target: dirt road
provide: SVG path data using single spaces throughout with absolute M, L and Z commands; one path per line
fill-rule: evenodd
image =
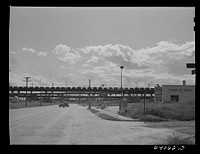
M 96 115 L 87 110 L 87 108 L 76 104 L 70 104 L 70 108 L 60 108 L 56 105 L 52 106 L 37 107 L 29 108 L 15 109 L 9 110 L 10 138 L 10 144 L 86 144 L 123 144 L 136 145 L 155 144 L 159 143 L 173 133 L 170 129 L 160 129 L 144 127 L 144 123 L 140 122 L 117 121 L 113 121 L 105 120 L 100 118 Z

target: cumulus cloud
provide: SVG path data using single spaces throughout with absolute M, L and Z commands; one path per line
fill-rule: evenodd
M 64 66 L 60 66 L 61 69 L 66 69 L 66 67 Z
M 69 77 L 73 77 L 75 75 L 71 73 L 68 74 Z
M 27 51 L 33 53 L 37 53 L 37 51 L 36 50 L 32 48 L 27 48 L 26 47 L 22 48 L 23 51 Z
M 47 53 L 42 51 L 39 52 L 32 48 L 27 48 L 25 47 L 21 49 L 24 51 L 25 51 L 36 54 L 38 56 L 47 56 Z
M 39 56 L 47 56 L 47 53 L 45 52 L 41 52 L 43 51 L 39 52 L 36 54 Z
M 125 58 L 125 56 L 122 51 L 121 51 L 119 46 L 121 45 L 115 44 L 117 45 L 108 44 L 106 45 L 90 46 L 85 47 L 87 48 L 82 48 L 82 51 L 86 54 L 93 53 L 99 55 L 101 58 L 106 57 L 117 56 L 121 56 Z
M 193 56 L 195 51 L 195 45 L 194 41 L 188 42 L 184 43 L 186 44 L 178 45 L 173 42 L 162 41 L 157 43 L 157 47 L 152 48 L 146 52 L 150 53 L 148 54 L 162 54 L 163 56 L 167 56 L 172 59 L 178 59 L 176 60 L 184 58 L 186 56 Z
M 186 62 L 194 62 L 195 46 L 195 42 L 193 41 L 180 44 L 174 41 L 160 41 L 153 46 L 139 49 L 136 50 L 132 47 L 120 44 L 111 44 L 91 46 L 87 46 L 84 48 L 72 48 L 64 44 L 60 44 L 55 47 L 53 51 L 52 51 L 57 58 L 62 61 L 70 64 L 74 64 L 78 62 L 82 67 L 77 69 L 76 65 L 71 65 L 63 67 L 59 63 L 58 67 L 64 69 L 68 67 L 70 69 L 70 73 L 75 73 L 62 75 L 70 79 L 71 83 L 75 84 L 76 73 L 81 75 L 77 78 L 82 82 L 88 81 L 88 78 L 92 78 L 93 82 L 99 85 L 104 82 L 107 82 L 108 85 L 115 85 L 119 86 L 120 80 L 120 70 L 119 66 L 124 65 L 123 74 L 123 85 L 127 87 L 140 86 L 144 85 L 147 86 L 151 81 L 153 85 L 157 83 L 162 84 L 175 84 L 173 83 L 181 84 L 182 80 L 188 80 L 191 84 L 194 80 L 194 76 L 192 76 L 190 71 L 186 67 Z M 44 52 L 38 52 L 31 48 L 23 48 L 22 50 L 29 52 L 34 53 L 39 56 L 44 56 L 47 54 Z M 43 83 L 48 85 L 48 79 L 47 82 L 38 77 L 38 84 Z M 189 76 L 185 75 L 189 74 Z
M 99 58 L 95 56 L 92 56 L 89 60 L 88 59 L 86 63 L 95 62 L 95 63 L 99 61 Z
M 115 60 L 118 56 L 118 58 L 119 62 L 126 61 L 132 65 L 136 64 L 139 66 L 143 66 L 143 65 L 147 66 L 152 65 L 159 65 L 163 63 L 165 58 L 166 57 L 170 59 L 179 60 L 184 59 L 184 57 L 186 57 L 193 56 L 195 51 L 195 45 L 194 41 L 188 42 L 184 44 L 179 45 L 172 41 L 161 41 L 156 44 L 156 46 L 152 47 L 143 48 L 138 50 L 135 50 L 131 47 L 120 44 L 114 44 L 116 45 L 109 44 L 105 45 L 89 46 L 86 47 L 81 49 L 85 54 L 93 54 L 98 57 L 105 60 Z M 120 56 L 121 58 L 120 60 L 119 58 Z M 111 58 L 114 57 L 113 59 Z
M 73 64 L 77 61 L 80 60 L 81 57 L 78 51 L 74 49 L 72 49 L 66 45 L 62 44 L 60 44 L 56 46 L 54 50 L 55 51 L 51 51 L 55 54 L 56 54 L 58 59 L 64 62 L 69 62 L 67 63 Z
M 42 86 L 51 86 L 51 84 L 48 79 L 43 76 L 40 75 L 36 76 L 32 75 L 31 78 L 31 79 L 35 84 L 35 85 L 39 86 L 37 85 Z
M 90 66 L 88 64 L 84 64 L 81 66 L 85 67 Z
M 31 81 L 28 86 L 32 86 L 31 82 L 32 83 L 33 81 L 33 86 L 49 86 L 51 85 L 48 79 L 48 78 L 45 77 L 41 75 L 36 75 L 28 73 L 22 73 L 12 72 L 12 73 L 9 77 L 9 79 L 11 83 L 12 86 L 25 86 L 24 77 L 28 76 L 32 78 L 30 78 Z
M 136 50 L 128 46 L 120 44 L 112 44 L 92 46 L 88 46 L 84 48 L 76 48 L 77 51 L 82 51 L 84 57 L 84 53 L 89 59 L 86 58 L 86 63 L 95 62 L 95 65 L 91 66 L 90 69 L 83 69 L 80 71 L 82 75 L 94 74 L 103 80 L 107 80 L 111 79 L 118 83 L 120 79 L 120 71 L 119 66 L 122 65 L 126 68 L 123 71 L 123 75 L 126 81 L 126 87 L 131 83 L 136 85 L 140 84 L 140 80 L 144 80 L 144 83 L 148 85 L 148 82 L 159 83 L 166 83 L 181 82 L 181 80 L 185 78 L 183 76 L 189 72 L 186 68 L 186 63 L 194 61 L 195 43 L 194 41 L 188 42 L 182 44 L 178 44 L 174 41 L 160 41 L 152 47 L 143 48 Z M 189 77 L 188 80 L 193 81 L 192 76 L 189 80 Z M 81 66 L 88 66 L 88 64 L 84 64 Z M 68 52 L 72 49 L 68 48 Z M 96 63 L 100 61 L 101 59 L 101 63 Z
M 91 54 L 96 56 L 105 61 L 110 61 L 115 63 L 117 62 L 123 64 L 129 65 L 128 67 L 130 67 L 130 65 L 135 65 L 134 67 L 136 67 L 136 64 L 139 68 L 140 67 L 148 64 L 144 63 L 144 62 L 148 60 L 148 56 L 144 51 L 140 50 L 141 51 L 136 51 L 130 47 L 120 44 L 111 45 L 113 44 L 106 44 L 108 45 L 88 46 L 86 47 L 81 49 L 82 52 L 86 54 Z

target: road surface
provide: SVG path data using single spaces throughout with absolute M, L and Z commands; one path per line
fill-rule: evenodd
M 102 119 L 93 113 L 92 113 L 85 107 L 81 106 L 77 104 L 70 104 L 70 108 L 59 108 L 58 105 L 38 107 L 15 109 L 9 110 L 9 117 L 10 139 L 10 145 L 17 144 L 81 144 L 85 145 L 92 144 L 101 144 L 105 145 L 116 144 L 142 145 L 149 144 L 155 144 L 159 143 L 173 133 L 170 129 L 159 129 L 144 127 L 146 125 L 142 122 L 118 121 L 111 121 Z

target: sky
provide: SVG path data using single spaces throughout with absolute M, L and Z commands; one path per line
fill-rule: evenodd
M 30 78 L 29 86 L 57 86 L 79 86 L 83 87 L 89 85 L 89 79 L 91 79 L 91 87 L 99 87 L 103 84 L 107 87 L 121 87 L 121 71 L 120 66 L 124 66 L 122 73 L 122 80 L 123 87 L 153 87 L 157 84 L 164 85 L 172 84 L 177 85 L 181 84 L 184 79 L 188 85 L 194 85 L 196 76 L 191 74 L 191 69 L 186 68 L 186 63 L 191 62 L 195 62 L 195 34 L 193 30 L 194 24 L 193 19 L 195 16 L 195 7 L 16 7 L 10 6 L 9 36 L 9 83 L 13 86 L 25 86 L 24 77 L 29 76 Z

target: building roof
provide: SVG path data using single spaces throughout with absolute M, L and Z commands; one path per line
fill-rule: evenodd
M 171 87 L 195 87 L 195 85 L 162 85 L 162 87 L 168 87 L 166 86 Z

